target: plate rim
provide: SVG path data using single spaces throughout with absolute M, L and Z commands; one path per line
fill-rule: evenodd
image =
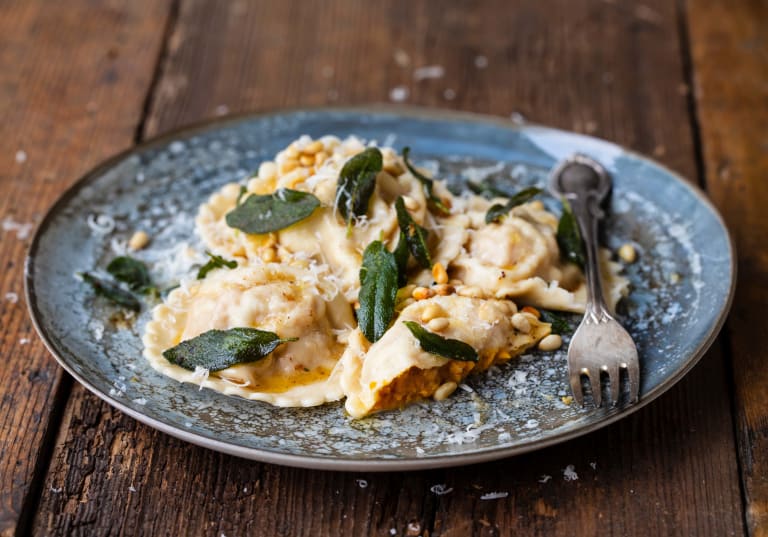
M 48 209 L 36 229 L 24 262 L 24 292 L 29 316 L 36 331 L 48 351 L 65 371 L 92 393 L 113 407 L 142 423 L 171 436 L 201 447 L 251 460 L 293 467 L 321 470 L 377 472 L 432 469 L 480 463 L 528 453 L 577 438 L 608 426 L 640 410 L 677 384 L 700 360 L 714 342 L 722 329 L 732 306 L 737 278 L 737 258 L 733 238 L 720 213 L 701 188 L 661 163 L 640 153 L 604 139 L 533 123 L 518 124 L 501 116 L 438 108 L 376 103 L 354 106 L 331 106 L 279 108 L 258 112 L 246 112 L 203 120 L 164 133 L 132 146 L 100 162 L 66 188 Z M 69 200 L 105 172 L 127 158 L 150 149 L 218 127 L 224 127 L 248 121 L 288 115 L 323 112 L 336 113 L 387 115 L 447 121 L 460 121 L 494 125 L 513 131 L 538 131 L 544 133 L 573 136 L 612 147 L 635 158 L 652 163 L 690 191 L 697 201 L 710 211 L 725 233 L 730 261 L 731 280 L 726 299 L 719 311 L 713 327 L 680 369 L 652 389 L 637 403 L 607 415 L 599 421 L 526 444 L 485 449 L 479 452 L 407 458 L 349 458 L 319 455 L 298 455 L 265 448 L 254 448 L 214 439 L 174 426 L 130 408 L 121 401 L 100 390 L 69 365 L 41 324 L 33 275 L 37 250 L 44 234 L 53 219 Z

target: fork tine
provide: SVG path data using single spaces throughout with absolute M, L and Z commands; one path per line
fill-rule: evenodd
M 571 390 L 574 398 L 579 405 L 584 406 L 584 398 L 582 390 L 582 386 L 580 373 L 577 371 L 570 373 L 570 379 Z
M 600 407 L 602 402 L 602 392 L 600 378 L 600 370 L 594 368 L 589 370 L 587 374 L 591 388 L 595 407 Z
M 610 405 L 615 406 L 618 402 L 620 391 L 620 387 L 621 383 L 620 378 L 620 373 L 618 364 L 610 366 L 604 366 L 603 369 L 607 374 L 609 379 L 610 393 Z
M 634 360 L 630 360 L 626 365 L 628 376 L 630 396 L 630 402 L 634 403 L 638 400 L 639 390 L 639 367 L 637 359 L 636 357 Z

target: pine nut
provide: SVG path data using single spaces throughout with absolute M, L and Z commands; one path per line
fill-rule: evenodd
M 554 334 L 550 334 L 541 340 L 538 345 L 538 348 L 543 351 L 552 351 L 556 350 L 560 348 L 562 344 L 562 339 L 560 335 Z
M 436 401 L 440 401 L 444 400 L 452 394 L 458 387 L 456 382 L 449 381 L 445 383 L 438 387 L 435 391 L 432 398 Z
M 435 293 L 440 296 L 446 296 L 451 294 L 455 292 L 455 288 L 453 286 L 446 284 L 439 284 L 432 287 Z
M 620 247 L 618 251 L 618 255 L 624 262 L 629 264 L 634 263 L 637 257 L 636 251 L 633 245 L 628 242 Z
M 266 161 L 260 164 L 257 175 L 262 180 L 268 180 L 276 178 L 277 174 L 277 166 L 274 162 L 270 161 Z
M 412 297 L 417 300 L 422 300 L 434 296 L 434 292 L 430 289 L 423 287 L 416 287 L 412 293 Z
M 302 149 L 302 153 L 309 155 L 314 155 L 319 152 L 323 149 L 323 143 L 317 140 L 307 145 L 307 146 Z
M 529 321 L 525 314 L 519 313 L 515 313 L 511 318 L 511 322 L 514 328 L 523 333 L 529 333 L 531 330 L 531 326 Z
M 431 320 L 427 323 L 427 328 L 431 331 L 436 332 L 440 332 L 444 330 L 449 326 L 450 322 L 448 318 L 444 317 L 439 317 Z
M 421 315 L 421 321 L 426 323 L 436 318 L 445 316 L 445 312 L 441 306 L 433 303 L 426 306 Z
M 299 162 L 295 159 L 286 159 L 281 166 L 281 173 L 285 174 L 291 172 L 299 166 Z
M 438 284 L 447 284 L 448 280 L 448 276 L 447 272 L 442 263 L 438 262 L 433 265 L 432 270 L 432 274 L 434 281 Z
M 149 241 L 149 237 L 147 233 L 141 230 L 134 233 L 130 239 L 128 243 L 129 248 L 134 251 L 139 250 L 146 246 Z

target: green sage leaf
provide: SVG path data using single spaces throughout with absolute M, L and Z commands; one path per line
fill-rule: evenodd
M 383 169 L 383 158 L 379 148 L 367 148 L 347 161 L 341 170 L 337 184 L 336 199 L 336 208 L 347 224 L 351 225 L 353 217 L 358 217 L 366 215 L 370 198 L 375 188 L 377 174 Z
M 503 217 L 507 215 L 511 209 L 522 204 L 527 202 L 537 195 L 543 192 L 540 188 L 534 187 L 530 187 L 520 191 L 514 195 L 504 204 L 494 204 L 487 212 L 485 218 L 485 223 L 491 223 L 499 221 Z
M 582 239 L 578 223 L 567 201 L 563 199 L 563 211 L 560 219 L 558 225 L 556 238 L 560 251 L 561 258 L 566 261 L 573 262 L 583 270 L 585 265 L 585 256 Z
M 443 216 L 447 216 L 450 215 L 450 210 L 439 197 L 433 193 L 434 180 L 426 176 L 417 170 L 409 161 L 410 147 L 404 147 L 402 153 L 402 157 L 405 164 L 410 173 L 418 180 L 422 183 L 427 199 L 430 210 Z
M 164 351 L 163 355 L 168 361 L 185 369 L 194 371 L 198 367 L 214 372 L 242 363 L 257 361 L 267 356 L 281 344 L 297 340 L 297 338 L 282 339 L 272 332 L 249 328 L 234 328 L 226 330 L 210 330 Z
M 235 228 L 250 234 L 264 234 L 281 230 L 310 216 L 320 205 L 320 200 L 310 193 L 282 188 L 271 194 L 263 195 L 252 194 L 226 215 L 226 222 L 230 227 Z
M 419 342 L 423 351 L 446 358 L 462 361 L 468 361 L 477 362 L 479 358 L 477 351 L 470 345 L 457 339 L 448 339 L 429 331 L 418 323 L 413 321 L 403 321 L 404 323 Z
M 385 333 L 389 326 L 395 311 L 395 302 L 398 286 L 398 265 L 394 254 L 388 251 L 381 241 L 374 241 L 368 245 L 364 252 L 360 275 L 361 286 L 358 298 L 360 306 L 357 312 L 358 323 L 361 331 L 370 342 L 374 343 Z
M 394 255 L 398 273 L 398 287 L 403 287 L 407 282 L 407 265 L 410 254 L 409 248 L 405 234 L 401 230 L 397 245 L 393 253 Z
M 141 310 L 141 305 L 138 299 L 130 292 L 120 287 L 117 283 L 103 279 L 88 273 L 80 273 L 80 275 L 85 282 L 89 284 L 96 294 L 105 298 L 116 304 L 137 312 Z
M 569 321 L 564 315 L 548 310 L 539 310 L 541 316 L 540 319 L 544 322 L 551 324 L 552 333 L 557 334 L 566 334 L 571 331 L 571 327 Z
M 209 261 L 198 270 L 197 279 L 204 279 L 210 271 L 219 268 L 225 268 L 233 269 L 239 266 L 235 260 L 226 260 L 222 257 L 206 251 L 205 253 L 210 257 Z
M 466 186 L 472 192 L 486 198 L 493 198 L 497 197 L 508 198 L 512 197 L 514 194 L 510 192 L 489 184 L 486 181 L 480 182 L 467 181 Z
M 398 221 L 399 226 L 402 234 L 404 234 L 411 253 L 420 265 L 424 268 L 430 268 L 432 264 L 427 244 L 428 230 L 416 223 L 412 218 L 410 214 L 405 207 L 404 201 L 402 197 L 398 197 L 395 204 Z
M 128 284 L 132 290 L 142 292 L 148 292 L 153 288 L 148 270 L 145 264 L 138 260 L 128 256 L 120 256 L 113 259 L 107 266 L 107 271 L 116 279 Z

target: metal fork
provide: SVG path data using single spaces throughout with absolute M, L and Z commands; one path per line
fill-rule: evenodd
M 550 176 L 549 185 L 552 192 L 568 201 L 579 226 L 584 241 L 586 252 L 585 272 L 587 281 L 587 299 L 585 315 L 581 323 L 572 337 L 568 352 L 569 379 L 574 398 L 579 404 L 584 405 L 584 395 L 582 391 L 582 377 L 587 377 L 595 406 L 600 407 L 602 402 L 601 374 L 607 375 L 610 389 L 610 405 L 617 405 L 620 393 L 620 371 L 625 369 L 629 386 L 629 402 L 637 402 L 639 389 L 639 361 L 636 346 L 628 332 L 613 318 L 605 302 L 597 246 L 598 222 L 604 215 L 600 205 L 611 189 L 611 180 L 609 174 L 599 163 L 583 155 L 577 154 L 557 164 Z

